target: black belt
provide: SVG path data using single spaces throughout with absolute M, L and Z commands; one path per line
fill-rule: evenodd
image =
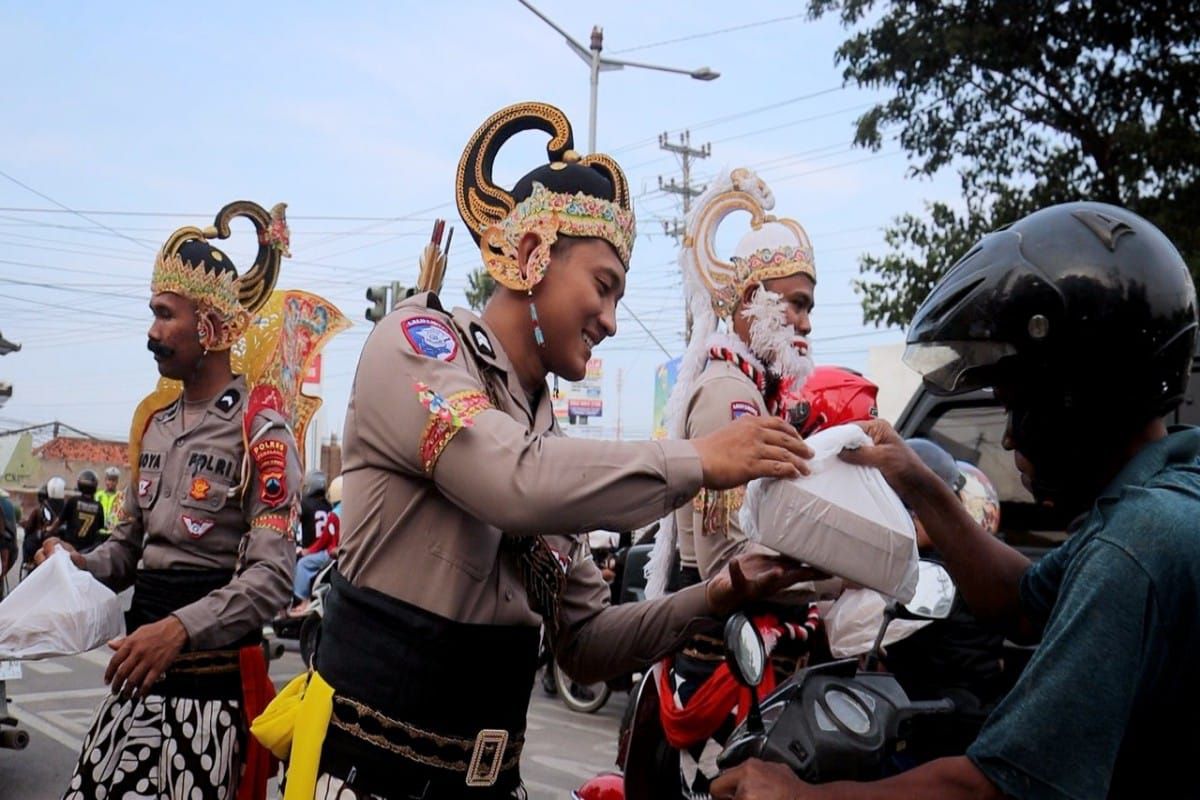
M 508 798 L 520 788 L 519 761 L 524 744 L 523 737 L 510 737 L 506 730 L 481 729 L 473 739 L 444 735 L 390 717 L 355 700 L 335 695 L 321 759 L 321 771 L 348 780 L 353 789 L 388 798 L 420 798 L 424 800 Z
M 322 770 L 344 779 L 354 771 L 353 788 L 387 797 L 466 798 L 509 797 L 520 785 L 518 762 L 538 652 L 538 628 L 526 626 L 495 626 L 455 622 L 373 590 L 354 587 L 335 571 L 326 601 L 321 638 L 315 659 L 319 673 L 335 690 L 334 708 L 322 753 Z
M 242 700 L 243 694 L 238 650 L 223 650 L 199 651 L 181 654 L 170 666 L 161 680 L 153 685 L 151 692 L 166 697 L 175 697 L 199 700 Z
M 262 639 L 261 629 L 257 629 L 220 650 L 199 650 L 182 653 L 170 666 L 162 679 L 154 685 L 151 692 L 167 697 L 183 697 L 200 700 L 219 699 L 241 699 L 242 693 L 238 648 L 260 643 Z M 142 569 L 137 572 L 130 610 L 125 615 L 127 632 L 131 633 L 141 626 L 162 620 L 173 612 L 194 602 L 229 583 L 234 574 L 232 570 Z

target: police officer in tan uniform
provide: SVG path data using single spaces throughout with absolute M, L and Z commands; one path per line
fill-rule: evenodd
M 768 214 L 775 204 L 771 190 L 752 170 L 741 168 L 720 173 L 697 201 L 687 219 L 687 232 L 679 257 L 693 320 L 693 332 L 668 404 L 667 423 L 671 437 L 695 441 L 741 418 L 794 418 L 802 385 L 813 368 L 807 344 L 816 277 L 811 243 L 797 222 Z M 723 627 L 715 622 L 699 627 L 665 666 L 659 694 L 661 733 L 678 752 L 682 783 L 691 793 L 704 796 L 717 771 L 715 761 L 736 721 L 737 688 L 711 678 L 724 659 Z M 663 522 L 650 563 L 649 597 L 695 585 L 717 574 L 738 554 L 770 551 L 747 540 L 738 519 L 746 487 L 706 490 Z M 767 640 L 774 642 L 774 674 L 783 680 L 804 663 L 814 645 L 820 652 L 819 613 L 811 601 L 841 588 L 838 580 L 799 584 L 749 610 Z M 751 227 L 727 261 L 716 253 L 717 228 L 735 210 L 749 214 Z
M 334 691 L 315 784 L 317 798 L 490 798 L 523 796 L 518 767 L 542 624 L 563 667 L 579 680 L 596 681 L 647 664 L 677 643 L 695 622 L 806 575 L 796 564 L 760 557 L 743 560 L 711 581 L 659 602 L 609 607 L 609 591 L 580 531 L 639 527 L 688 502 L 702 486 L 732 487 L 760 475 L 798 475 L 810 451 L 781 419 L 749 418 L 696 442 L 608 442 L 565 439 L 557 427 L 545 381 L 548 372 L 578 381 L 595 346 L 616 331 L 615 310 L 623 292 L 635 230 L 627 184 L 619 167 L 607 156 L 575 153 L 569 124 L 558 108 L 527 102 L 495 113 L 471 138 L 459 166 L 458 205 L 500 287 L 481 317 L 464 310 L 445 311 L 434 294 L 417 295 L 379 323 L 363 348 L 345 426 L 343 541 L 315 657 L 316 675 Z M 495 151 L 514 133 L 534 128 L 550 134 L 549 161 L 506 191 L 490 181 Z M 288 780 L 300 772 L 316 765 L 291 765 Z
M 114 693 L 100 707 L 64 797 L 81 800 L 103 797 L 233 798 L 244 776 L 257 783 L 253 797 L 265 793 L 265 757 L 247 751 L 245 714 L 255 714 L 274 692 L 267 681 L 260 629 L 288 600 L 295 557 L 291 532 L 301 474 L 294 438 L 279 404 L 264 403 L 231 367 L 230 347 L 243 335 L 254 313 L 270 294 L 278 268 L 280 247 L 266 232 L 266 211 L 242 202 L 223 208 L 217 223 L 245 212 L 260 228 L 259 256 L 253 268 L 240 278 L 228 256 L 204 240 L 216 232 L 185 227 L 170 238 L 157 257 L 151 287 L 149 345 L 162 376 L 181 383 L 163 384 L 139 406 L 132 428 L 132 480 L 118 507 L 116 524 L 109 539 L 85 555 L 72 551 L 72 561 L 115 590 L 135 587 L 125 636 L 108 644 L 115 651 L 104 674 Z M 44 544 L 39 561 L 59 546 L 70 546 L 52 538 Z
M 751 169 L 740 168 L 720 173 L 692 208 L 680 260 L 693 318 L 693 333 L 668 404 L 667 423 L 671 437 L 693 439 L 707 435 L 744 416 L 788 416 L 799 398 L 800 388 L 814 367 L 807 348 L 816 277 L 812 248 L 804 229 L 794 220 L 769 215 L 775 199 L 767 186 Z M 677 540 L 683 585 L 692 585 L 718 572 L 732 557 L 749 546 L 737 518 L 746 489 L 741 486 L 726 490 L 701 492 L 693 503 L 676 511 L 654 554 L 648 596 L 659 596 L 671 576 L 672 539 Z M 731 259 L 721 259 L 714 250 L 718 226 L 734 211 L 749 212 L 752 230 L 740 240 Z

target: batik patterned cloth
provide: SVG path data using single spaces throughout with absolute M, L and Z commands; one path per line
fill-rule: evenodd
M 100 798 L 119 798 L 123 800 L 231 800 L 236 796 L 246 739 L 239 700 L 203 700 L 150 694 L 143 698 L 124 700 L 114 694 L 106 697 L 86 737 L 82 753 L 63 800 L 96 800 Z

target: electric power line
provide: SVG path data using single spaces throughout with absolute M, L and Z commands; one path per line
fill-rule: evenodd
M 703 32 L 667 40 L 660 41 L 612 51 L 613 54 L 619 54 L 633 52 L 685 41 L 689 41 L 762 26 L 770 24 L 792 20 L 806 16 L 804 13 L 791 15 Z

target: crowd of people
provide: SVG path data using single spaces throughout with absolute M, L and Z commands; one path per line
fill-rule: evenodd
M 129 486 L 85 527 L 90 508 L 103 508 L 93 473 L 69 499 L 60 480 L 26 522 L 38 533 L 37 562 L 62 546 L 76 565 L 115 589 L 134 588 L 127 635 L 115 641 L 105 680 L 113 689 L 99 709 L 64 797 L 264 797 L 274 755 L 285 761 L 284 798 L 520 798 L 527 709 L 543 632 L 557 662 L 578 681 L 595 682 L 666 662 L 659 687 L 668 739 L 681 754 L 683 791 L 741 800 L 819 796 L 1128 797 L 1149 785 L 1189 796 L 1197 787 L 1187 759 L 1200 735 L 1161 724 L 1175 710 L 1194 705 L 1200 556 L 1193 526 L 1200 497 L 1200 433 L 1167 429 L 1161 417 L 1182 402 L 1196 345 L 1196 292 L 1178 251 L 1151 223 L 1123 209 L 1085 201 L 1042 209 L 983 239 L 935 286 L 910 327 L 908 362 L 940 394 L 992 387 L 1010 417 L 1004 441 L 1034 498 L 1079 515 L 1067 543 L 1035 564 L 995 536 L 999 503 L 967 485 L 987 481 L 930 440 L 905 441 L 873 412 L 873 386 L 851 371 L 815 367 L 809 341 L 819 275 L 814 247 L 800 222 L 775 214 L 771 189 L 748 168 L 722 172 L 691 211 L 680 257 L 694 329 L 668 409 L 669 438 L 657 441 L 570 440 L 556 425 L 546 378 L 582 379 L 594 349 L 614 334 L 637 231 L 628 183 L 612 157 L 577 152 L 566 115 L 546 103 L 520 103 L 493 114 L 469 138 L 456 173 L 456 204 L 498 289 L 481 313 L 445 308 L 434 291 L 407 298 L 373 329 L 361 352 L 346 414 L 342 476 L 302 475 L 303 402 L 277 378 L 304 370 L 246 369 L 230 352 L 271 297 L 288 244 L 283 208 L 231 203 L 209 228 L 180 228 L 159 250 L 151 285 L 148 349 L 178 390 L 149 398 L 137 410 Z M 935 690 L 955 683 L 986 688 L 994 703 L 978 737 L 960 754 L 917 765 L 879 784 L 806 785 L 788 770 L 753 760 L 720 773 L 713 758 L 731 729 L 739 697 L 722 674 L 719 630 L 734 610 L 769 619 L 781 678 L 821 655 L 820 608 L 847 588 L 836 576 L 768 551 L 745 535 L 738 515 L 749 482 L 809 474 L 808 434 L 839 423 L 859 424 L 872 442 L 839 457 L 878 470 L 916 520 L 922 553 L 943 563 L 962 593 L 952 616 L 897 647 L 896 663 Z M 274 699 L 260 645 L 263 624 L 284 609 L 302 615 L 313 577 L 335 559 L 313 662 Z M 617 604 L 581 530 L 635 530 L 661 520 L 646 601 Z M 496 184 L 491 167 L 505 141 L 529 129 L 547 133 L 546 158 L 511 187 Z M 247 216 L 260 236 L 255 264 L 242 274 L 211 240 L 228 236 L 231 217 Z M 1041 644 L 1012 689 L 997 684 L 993 646 L 1004 637 Z M 309 294 L 295 305 L 315 353 L 331 313 Z M 729 254 L 718 253 L 716 229 L 733 210 L 749 214 L 752 229 Z

